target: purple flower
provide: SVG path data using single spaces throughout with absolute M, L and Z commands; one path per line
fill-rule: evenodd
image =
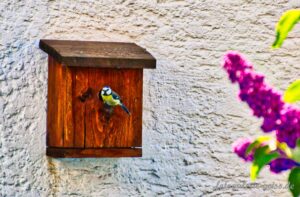
M 264 118 L 263 123 L 261 127 L 261 129 L 265 132 L 270 132 L 274 130 L 274 128 L 275 130 L 277 125 L 276 123 L 277 119 L 276 115 L 275 117 L 270 117 L 272 116 Z
M 252 140 L 247 138 L 242 138 L 234 142 L 234 144 L 232 146 L 233 150 L 238 156 L 242 158 L 246 161 L 252 161 L 253 159 L 253 153 L 251 153 L 247 155 L 246 156 L 246 151 L 248 147 L 252 142 Z
M 269 163 L 270 169 L 271 171 L 275 173 L 279 173 L 283 171 L 288 170 L 296 166 L 299 166 L 299 164 L 293 160 L 292 159 L 284 158 L 279 158 L 274 160 Z
M 243 70 L 250 68 L 250 70 L 253 66 L 248 62 L 247 62 L 245 58 L 244 58 L 240 55 L 234 52 L 228 52 L 224 59 L 224 68 L 228 71 L 229 77 L 230 78 L 232 82 L 236 82 L 236 81 L 240 76 L 240 71 L 245 71 Z
M 261 129 L 266 132 L 276 131 L 276 134 L 278 141 L 287 143 L 290 147 L 294 148 L 298 139 L 300 138 L 300 110 L 293 106 L 283 103 L 282 94 L 274 89 L 266 83 L 264 81 L 264 76 L 253 71 L 253 66 L 243 56 L 236 52 L 230 51 L 224 57 L 223 67 L 227 72 L 230 79 L 233 83 L 238 82 L 240 89 L 239 98 L 243 101 L 247 103 L 252 110 L 254 116 L 261 117 L 263 118 L 263 122 Z
M 276 132 L 276 134 L 278 141 L 282 142 L 286 142 L 290 147 L 294 148 L 296 145 L 297 140 L 295 140 L 300 138 L 300 111 L 291 106 L 287 106 L 284 110 L 281 111 L 280 122 L 280 123 Z

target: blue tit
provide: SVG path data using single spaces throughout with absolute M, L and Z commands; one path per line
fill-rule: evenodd
M 130 115 L 130 113 L 126 106 L 122 103 L 120 96 L 115 92 L 108 86 L 104 86 L 100 92 L 99 93 L 99 97 L 104 103 L 105 104 L 112 107 L 119 106 L 129 115 Z

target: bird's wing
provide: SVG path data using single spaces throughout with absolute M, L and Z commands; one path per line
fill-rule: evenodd
M 121 100 L 120 96 L 119 96 L 116 92 L 112 91 L 112 95 L 113 99 L 117 100 Z

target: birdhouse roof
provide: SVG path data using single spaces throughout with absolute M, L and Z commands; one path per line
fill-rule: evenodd
M 111 68 L 134 68 L 138 69 L 147 68 L 156 68 L 156 59 L 147 51 L 143 48 L 139 46 L 134 43 L 112 42 L 86 41 L 58 40 L 50 40 L 42 39 L 39 44 L 40 48 L 58 61 L 67 66 L 88 67 Z

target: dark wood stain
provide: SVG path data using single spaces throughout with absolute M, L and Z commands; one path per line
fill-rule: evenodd
M 46 155 L 49 156 L 59 158 L 76 158 L 97 157 L 141 157 L 142 155 L 142 149 L 140 148 L 104 148 L 100 149 L 88 148 L 58 148 L 48 147 L 46 151 Z
M 133 43 L 109 42 L 83 41 L 57 40 L 40 40 L 40 48 L 47 53 L 52 56 L 58 61 L 66 65 L 73 67 L 73 66 L 82 67 L 119 68 L 156 68 L 156 61 L 154 57 L 148 52 L 143 48 Z

